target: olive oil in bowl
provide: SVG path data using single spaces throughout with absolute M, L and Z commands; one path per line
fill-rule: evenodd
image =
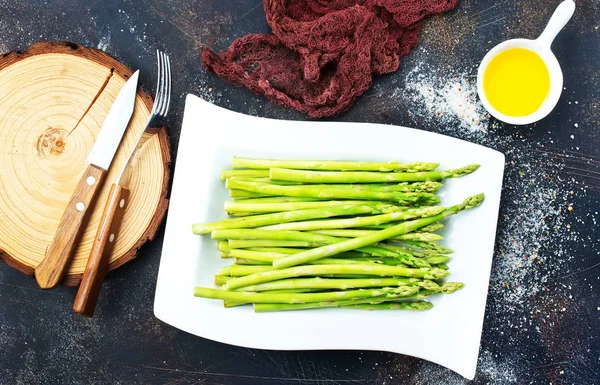
M 522 48 L 511 48 L 500 53 L 492 59 L 485 70 L 483 80 L 483 90 L 489 102 L 497 111 L 508 116 L 517 117 L 527 116 L 537 111 L 546 99 L 550 90 L 550 76 L 547 66 L 539 55 L 530 49 Z

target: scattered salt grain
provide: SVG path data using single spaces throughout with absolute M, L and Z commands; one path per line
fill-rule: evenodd
M 577 124 L 576 122 L 574 125 L 575 128 L 578 128 L 579 126 L 578 122 Z
M 449 74 L 441 74 L 438 70 L 427 68 L 421 65 L 417 65 L 406 76 L 404 89 L 400 88 L 392 95 L 397 97 L 401 94 L 407 94 L 417 111 L 410 111 L 414 114 L 423 117 L 428 117 L 428 120 L 445 126 L 458 125 L 472 132 L 486 132 L 489 122 L 489 116 L 480 103 L 477 95 L 475 78 L 467 73 Z

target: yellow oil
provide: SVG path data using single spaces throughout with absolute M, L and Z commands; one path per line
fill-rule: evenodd
M 485 70 L 483 78 L 483 90 L 490 104 L 498 111 L 508 116 L 517 117 L 527 116 L 538 110 L 547 97 L 550 89 L 550 75 L 544 62 L 538 54 L 531 50 L 522 48 L 514 48 L 503 51 L 494 57 Z

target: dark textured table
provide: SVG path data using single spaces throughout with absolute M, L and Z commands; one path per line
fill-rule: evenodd
M 600 384 L 600 231 L 597 225 L 600 199 L 600 151 L 596 128 L 600 120 L 600 1 L 578 0 L 576 15 L 552 46 L 564 70 L 565 90 L 556 110 L 537 125 L 516 128 L 490 120 L 476 100 L 474 84 L 478 62 L 489 48 L 505 39 L 516 37 L 534 38 L 541 31 L 559 0 L 463 0 L 455 11 L 426 20 L 418 48 L 402 60 L 398 72 L 376 78 L 373 87 L 339 120 L 374 122 L 409 126 L 462 138 L 500 150 L 508 156 L 496 250 L 475 384 Z M 108 276 L 95 318 L 85 320 L 70 310 L 76 289 L 63 287 L 50 291 L 39 291 L 34 280 L 0 263 L 0 384 L 379 384 L 465 384 L 465 379 L 438 365 L 396 354 L 357 351 L 291 352 L 262 351 L 230 346 L 191 336 L 162 323 L 153 316 L 152 307 L 162 240 L 162 229 L 155 241 L 143 247 L 137 259 Z M 176 152 L 186 93 L 193 93 L 221 106 L 247 114 L 283 119 L 305 119 L 302 115 L 225 83 L 202 69 L 197 51 L 204 45 L 224 50 L 234 39 L 248 33 L 267 32 L 261 0 L 47 0 L 0 0 L 0 52 L 25 49 L 30 43 L 41 40 L 66 40 L 105 50 L 133 68 L 142 69 L 141 84 L 151 91 L 155 48 L 165 49 L 173 58 L 174 102 L 169 123 L 174 156 Z M 387 325 L 394 334 L 403 332 Z

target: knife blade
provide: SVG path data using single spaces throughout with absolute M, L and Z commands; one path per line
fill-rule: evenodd
M 95 199 L 126 130 L 134 110 L 139 74 L 137 70 L 125 84 L 120 91 L 104 121 L 100 131 L 86 161 L 88 165 L 66 207 L 53 240 L 48 249 L 42 262 L 36 267 L 35 272 L 36 281 L 41 288 L 48 289 L 56 287 L 60 282 L 76 247 L 78 241 L 85 226 Z

